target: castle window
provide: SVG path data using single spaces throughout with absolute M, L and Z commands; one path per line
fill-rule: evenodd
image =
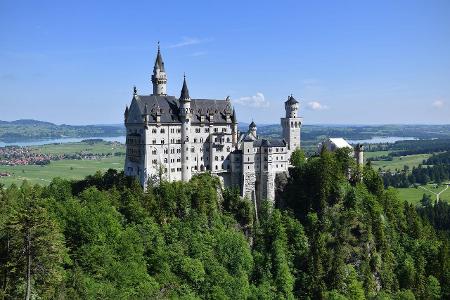
M 171 128 L 170 131 L 171 133 L 175 133 L 175 129 L 173 128 Z
M 181 131 L 181 129 L 179 128 L 177 128 L 177 133 L 180 133 Z
M 196 133 L 200 133 L 200 128 L 196 128 L 195 131 Z
M 179 149 L 177 149 L 177 153 L 180 153 L 182 151 Z
M 248 157 L 248 163 L 250 161 L 250 157 Z
M 227 137 L 227 142 L 230 142 L 230 139 L 231 138 Z
M 186 156 L 186 160 L 189 160 L 189 158 L 190 157 Z
M 152 129 L 152 133 L 157 133 L 157 130 L 156 129 Z
M 224 160 L 224 156 L 221 156 L 221 160 L 223 161 Z
M 171 168 L 171 172 L 175 172 L 175 168 Z
M 199 159 L 203 161 L 203 157 L 199 157 L 201 158 Z
M 218 161 L 218 156 L 215 156 L 215 161 Z
M 209 128 L 205 128 L 205 133 L 209 133 Z
M 216 170 L 218 170 L 218 166 L 216 164 L 215 169 Z
M 157 152 L 155 148 L 153 151 L 152 149 L 152 154 L 155 155 L 156 155 Z
M 155 159 L 153 160 L 152 161 L 153 164 L 157 164 L 157 160 Z
M 151 142 L 154 144 L 156 144 L 156 139 L 155 139 Z
M 195 152 L 195 148 L 193 146 L 191 149 L 192 154 L 193 153 Z
M 222 128 L 222 132 L 226 132 L 226 128 Z
M 230 152 L 230 147 L 227 147 L 227 152 Z
M 165 133 L 165 129 L 163 128 L 161 128 L 160 133 Z
M 180 162 L 182 160 L 179 158 L 177 158 L 177 162 Z
M 194 143 L 197 143 L 197 140 L 198 139 L 194 138 Z
M 218 127 L 214 128 L 214 132 L 217 133 L 218 132 L 218 128 L 216 128 Z
M 161 141 L 161 144 L 165 144 L 165 142 L 163 138 Z
M 164 163 L 167 163 L 167 158 L 164 158 Z
M 171 163 L 174 163 L 174 159 L 171 159 Z

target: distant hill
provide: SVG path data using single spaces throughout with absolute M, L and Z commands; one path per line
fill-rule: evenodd
M 108 125 L 68 125 L 64 124 L 58 125 L 50 122 L 28 119 L 20 119 L 22 120 L 8 121 L 0 121 L 0 141 L 7 142 L 16 142 L 32 140 L 51 139 L 70 137 L 109 137 L 125 135 L 125 129 L 123 125 L 116 124 Z
M 450 125 L 336 125 L 329 124 L 325 125 L 303 125 L 302 128 L 301 138 L 304 146 L 309 143 L 314 144 L 318 141 L 328 137 L 341 137 L 354 140 L 363 139 L 369 139 L 373 137 L 412 137 L 421 139 L 442 138 L 450 138 Z M 0 141 L 7 142 L 15 142 L 44 139 L 51 139 L 69 137 L 83 138 L 96 137 L 108 137 L 121 136 L 125 135 L 125 129 L 123 124 L 69 125 L 64 124 L 58 125 L 50 122 L 28 119 L 23 119 L 12 121 L 0 121 Z M 281 132 L 282 128 L 279 124 L 265 125 L 258 125 L 257 131 L 259 136 L 277 138 L 281 137 Z M 249 124 L 244 122 L 237 125 L 240 132 L 247 132 Z

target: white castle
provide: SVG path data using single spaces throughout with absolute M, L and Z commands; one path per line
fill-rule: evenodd
M 126 175 L 138 177 L 141 184 L 145 189 L 150 182 L 156 182 L 162 178 L 169 181 L 183 180 L 188 182 L 194 174 L 207 172 L 220 177 L 224 185 L 239 187 L 242 196 L 247 196 L 258 202 L 264 199 L 275 200 L 275 174 L 287 172 L 292 151 L 300 147 L 300 131 L 303 119 L 298 116 L 299 104 L 291 94 L 285 103 L 285 117 L 281 119 L 283 139 L 263 139 L 258 137 L 256 124 L 252 121 L 247 132 L 239 133 L 236 114 L 229 97 L 223 100 L 207 99 L 194 99 L 190 97 L 185 77 L 179 98 L 167 95 L 167 78 L 159 45 L 152 76 L 153 93 L 149 95 L 138 95 L 136 88 L 129 108 L 125 108 L 126 146 L 126 157 L 124 170 Z

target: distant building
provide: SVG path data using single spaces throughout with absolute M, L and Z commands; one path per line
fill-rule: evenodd
M 283 131 L 283 139 L 263 139 L 258 137 L 256 124 L 252 121 L 247 132 L 239 133 L 236 113 L 229 97 L 222 99 L 199 99 L 191 98 L 185 77 L 179 98 L 167 94 L 167 77 L 160 49 L 158 49 L 152 76 L 153 91 L 152 95 L 138 95 L 135 87 L 130 107 L 126 107 L 124 116 L 127 135 L 126 140 L 126 157 L 124 170 L 126 175 L 138 177 L 144 189 L 149 181 L 156 182 L 161 178 L 171 181 L 181 180 L 188 181 L 194 174 L 208 172 L 220 177 L 225 186 L 239 186 L 242 196 L 248 196 L 255 200 L 274 199 L 276 174 L 288 171 L 289 159 L 293 150 L 300 147 L 300 132 L 303 119 L 298 116 L 299 103 L 291 94 L 285 103 L 285 115 L 281 120 Z
M 358 144 L 354 147 L 351 146 L 345 139 L 341 138 L 329 138 L 318 144 L 318 148 L 317 152 L 320 153 L 324 147 L 329 151 L 335 151 L 342 148 L 347 148 L 351 149 L 351 154 L 355 159 L 357 165 L 362 166 L 364 163 L 364 159 L 363 155 L 364 153 L 364 149 L 362 144 Z

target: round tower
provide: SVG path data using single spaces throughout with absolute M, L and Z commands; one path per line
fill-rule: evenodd
M 186 81 L 186 77 L 184 76 L 183 86 L 181 92 L 179 100 L 180 105 L 179 110 L 180 117 L 181 121 L 181 148 L 182 180 L 185 181 L 190 181 L 192 174 L 191 170 L 190 157 L 190 143 L 189 139 L 191 123 L 191 101 Z
M 158 43 L 158 48 L 157 55 L 155 61 L 152 78 L 151 79 L 153 86 L 153 95 L 167 95 L 167 77 L 165 71 L 164 64 L 160 50 L 159 41 Z
M 283 137 L 287 144 L 289 154 L 296 149 L 300 147 L 300 134 L 301 130 L 302 118 L 298 117 L 299 103 L 291 94 L 285 102 L 285 118 L 281 118 L 281 123 L 283 130 Z

